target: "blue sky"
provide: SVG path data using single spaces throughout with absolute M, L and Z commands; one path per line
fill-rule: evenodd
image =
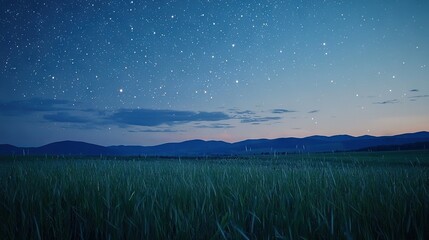
M 429 67 L 429 3 L 425 1 L 328 1 L 47 1 L 4 1 L 0 16 L 0 26 L 3 34 L 0 39 L 1 62 L 0 89 L 0 142 L 24 146 L 37 146 L 58 140 L 79 140 L 105 145 L 123 144 L 148 145 L 199 138 L 232 141 L 250 138 L 270 138 L 296 136 L 348 134 L 353 135 L 384 135 L 429 130 Z

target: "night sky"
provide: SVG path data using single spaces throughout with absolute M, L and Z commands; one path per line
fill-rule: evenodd
M 0 23 L 0 142 L 23 146 L 38 146 L 60 140 L 77 140 L 103 145 L 149 145 L 193 139 L 220 140 L 231 142 L 253 138 L 301 137 L 313 135 L 386 135 L 429 130 L 429 1 L 424 0 L 278 1 L 145 1 L 7 0 L 1 2 Z

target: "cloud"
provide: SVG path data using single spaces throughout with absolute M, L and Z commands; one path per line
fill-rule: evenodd
M 222 129 L 228 129 L 235 128 L 235 125 L 223 123 L 219 123 L 220 121 L 237 119 L 242 123 L 246 123 L 257 124 L 270 121 L 280 120 L 282 117 L 266 117 L 256 116 L 256 113 L 250 110 L 231 109 L 227 112 L 217 111 L 212 112 L 177 110 L 132 109 L 123 109 L 106 111 L 87 107 L 81 105 L 75 106 L 76 102 L 66 100 L 34 98 L 30 99 L 12 101 L 0 103 L 0 114 L 7 116 L 19 116 L 40 113 L 40 115 L 36 115 L 47 122 L 68 123 L 63 127 L 81 129 L 97 129 L 104 126 L 115 125 L 123 128 L 127 128 L 131 132 L 179 132 L 178 130 L 168 129 L 153 129 L 133 130 L 131 126 L 155 127 L 165 125 L 172 126 L 180 124 L 192 123 L 196 123 L 195 128 Z M 289 110 L 281 109 L 276 109 L 272 111 L 279 113 L 290 112 Z
M 22 115 L 29 114 L 37 112 L 43 112 L 62 111 L 71 110 L 71 106 L 73 102 L 66 100 L 49 99 L 37 98 L 32 98 L 34 99 L 20 100 L 0 103 L 0 110 L 3 114 L 10 115 Z
M 254 112 L 249 110 L 246 110 L 242 111 L 235 111 L 234 113 L 242 115 L 246 114 L 250 115 L 254 115 L 256 113 Z
M 98 125 L 90 123 L 70 123 L 66 125 L 62 125 L 61 128 L 65 129 L 82 130 L 92 130 L 96 129 L 101 130 L 106 130 L 105 126 L 101 126 L 99 123 Z
M 283 118 L 279 117 L 248 117 L 250 118 L 245 118 L 241 119 L 240 123 L 259 123 L 273 121 L 277 120 L 281 120 Z
M 375 102 L 372 104 L 382 104 L 380 105 L 389 104 L 395 104 L 400 102 L 396 99 L 391 99 L 393 100 L 389 100 L 380 102 Z
M 411 96 L 408 98 L 412 99 L 425 98 L 429 97 L 429 95 L 417 95 L 415 96 Z
M 212 123 L 214 124 L 206 125 L 198 125 L 194 127 L 197 128 L 204 128 L 221 129 L 228 129 L 236 127 L 229 124 L 217 123 Z
M 43 116 L 44 119 L 49 121 L 52 122 L 73 123 L 89 123 L 92 121 L 88 119 L 80 116 L 71 115 L 67 112 L 58 112 L 54 114 L 47 114 Z
M 420 99 L 424 98 L 428 98 L 429 96 L 429 95 L 414 95 L 416 96 L 411 96 L 410 95 L 409 100 L 414 102 Z
M 419 90 L 417 89 L 412 89 L 408 91 L 412 92 L 419 92 Z
M 112 123 L 115 123 L 121 125 L 151 126 L 168 125 L 174 125 L 192 122 L 209 121 L 219 121 L 231 119 L 231 117 L 226 114 L 222 112 L 200 112 L 188 111 L 166 110 L 140 109 L 121 109 L 111 115 L 104 118 Z
M 307 112 L 310 114 L 314 113 L 318 113 L 320 111 L 318 110 L 314 110 Z
M 257 125 L 264 122 L 274 121 L 282 119 L 282 117 L 276 116 L 257 116 L 255 112 L 248 110 L 242 111 L 235 109 L 228 109 L 231 111 L 236 114 L 231 118 L 240 120 L 241 123 L 249 123 L 255 125 Z M 283 109 L 274 109 L 269 111 L 273 114 L 279 114 L 291 112 L 296 112 L 291 110 Z M 221 128 L 223 127 L 221 126 L 216 126 L 216 128 Z M 226 127 L 224 126 L 223 126 L 224 129 Z
M 136 133 L 143 133 L 141 132 L 146 133 L 168 133 L 183 132 L 182 130 L 166 129 L 144 129 L 142 130 L 130 130 L 127 132 Z
M 270 113 L 276 114 L 280 114 L 287 113 L 296 112 L 296 111 L 284 109 L 274 109 L 270 111 L 272 112 Z
M 249 110 L 240 110 L 236 108 L 232 108 L 227 110 L 229 111 L 229 112 L 234 114 L 243 115 L 252 115 L 257 114 L 253 111 Z

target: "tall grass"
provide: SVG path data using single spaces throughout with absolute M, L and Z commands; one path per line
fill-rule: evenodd
M 415 164 L 384 166 L 363 164 L 365 159 L 346 162 L 317 159 L 291 160 L 286 156 L 281 159 L 264 161 L 246 160 L 179 161 L 167 160 L 141 161 L 87 160 L 35 160 L 3 161 L 0 165 L 1 190 L 0 195 L 0 236 L 4 239 L 248 239 L 312 239 L 316 238 L 335 239 L 429 239 L 429 169 Z

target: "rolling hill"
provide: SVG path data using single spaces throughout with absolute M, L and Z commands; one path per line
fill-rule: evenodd
M 368 135 L 356 137 L 346 135 L 326 136 L 313 136 L 302 138 L 255 139 L 246 140 L 234 143 L 229 143 L 221 141 L 215 141 L 193 140 L 176 143 L 168 143 L 155 146 L 101 146 L 84 142 L 68 141 L 56 142 L 39 147 L 23 148 L 7 144 L 0 145 L 0 155 L 48 155 L 87 156 L 107 155 L 116 156 L 189 156 L 222 155 L 267 154 L 289 152 L 287 153 L 308 152 L 354 151 L 367 151 L 388 150 L 401 149 L 425 149 L 429 140 L 429 132 L 417 132 L 391 136 L 383 136 L 377 137 Z

